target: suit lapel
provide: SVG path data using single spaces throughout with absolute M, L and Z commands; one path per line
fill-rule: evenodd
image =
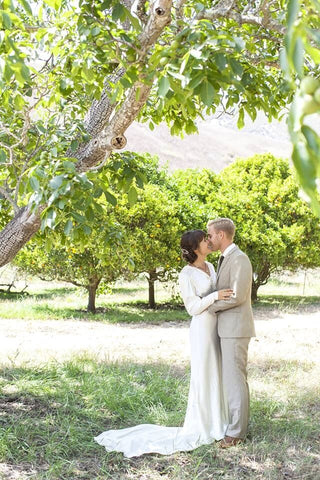
M 224 259 L 217 274 L 217 280 L 218 280 L 220 276 L 222 271 L 226 268 L 228 264 L 231 260 L 234 254 L 238 249 L 237 245 Z

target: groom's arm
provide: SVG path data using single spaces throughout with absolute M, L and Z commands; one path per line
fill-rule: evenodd
M 209 311 L 216 312 L 225 310 L 230 309 L 242 304 L 246 299 L 248 295 L 252 282 L 252 267 L 250 262 L 247 256 L 243 255 L 239 255 L 232 264 L 230 278 L 231 279 L 229 288 L 231 288 L 234 292 L 234 296 L 227 300 L 219 300 L 217 301 L 209 307 Z

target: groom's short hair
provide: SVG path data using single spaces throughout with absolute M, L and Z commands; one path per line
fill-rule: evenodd
M 213 226 L 216 231 L 222 231 L 226 233 L 229 238 L 233 239 L 235 232 L 235 226 L 232 220 L 228 218 L 217 218 L 213 220 L 209 220 L 206 227 Z

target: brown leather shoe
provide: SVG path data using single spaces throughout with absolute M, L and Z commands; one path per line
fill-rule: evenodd
M 219 442 L 219 447 L 224 449 L 232 447 L 237 445 L 243 442 L 243 439 L 234 437 L 226 436 L 224 436 L 226 437 Z

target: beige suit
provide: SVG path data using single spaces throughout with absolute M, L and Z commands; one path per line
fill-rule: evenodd
M 219 300 L 209 307 L 209 311 L 217 313 L 218 317 L 218 334 L 220 338 L 222 357 L 222 376 L 229 409 L 229 424 L 226 435 L 239 438 L 245 438 L 249 417 L 249 391 L 247 381 L 247 359 L 249 342 L 251 337 L 255 336 L 255 331 L 251 303 L 252 265 L 248 257 L 236 245 L 224 259 L 217 275 L 217 290 L 228 288 L 234 289 L 234 296 L 228 300 Z

